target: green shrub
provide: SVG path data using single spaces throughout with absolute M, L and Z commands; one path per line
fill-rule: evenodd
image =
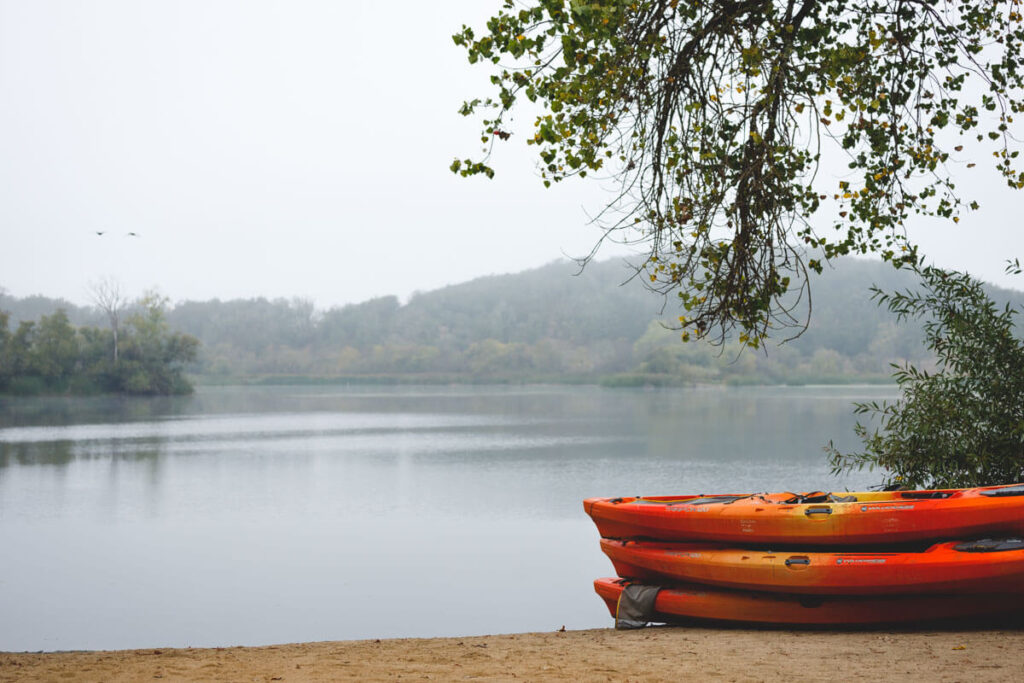
M 943 488 L 981 486 L 1024 481 L 1024 344 L 1014 333 L 1014 316 L 1018 311 L 1008 305 L 1000 310 L 986 294 L 980 282 L 965 274 L 929 267 L 918 270 L 922 291 L 886 293 L 874 288 L 874 298 L 900 319 L 923 318 L 927 347 L 938 356 L 938 370 L 932 374 L 909 364 L 897 366 L 894 376 L 903 394 L 898 401 L 857 404 L 856 412 L 876 417 L 878 426 L 873 431 L 859 422 L 854 430 L 864 443 L 865 451 L 845 455 L 828 445 L 834 473 L 877 467 L 886 472 L 886 486 Z

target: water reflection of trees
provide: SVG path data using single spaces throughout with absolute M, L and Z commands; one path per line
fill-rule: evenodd
M 157 417 L 164 417 L 183 414 L 192 403 L 192 397 L 186 396 L 164 397 L 128 397 L 111 395 L 98 397 L 65 397 L 0 398 L 0 427 L 57 426 L 102 422 L 147 420 Z
M 38 443 L 0 443 L 0 468 L 16 465 L 66 465 L 73 461 L 74 441 L 62 441 L 60 442 Z
M 154 466 L 164 452 L 164 440 L 147 440 L 144 444 L 115 441 L 106 442 L 101 445 L 93 443 L 86 446 L 79 442 L 67 440 L 65 441 L 5 443 L 0 442 L 0 469 L 16 465 L 23 466 L 66 466 L 75 461 L 89 461 L 110 460 L 116 462 L 151 462 Z

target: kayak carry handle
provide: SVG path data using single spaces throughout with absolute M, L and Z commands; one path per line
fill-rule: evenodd
M 797 557 L 790 557 L 785 560 L 785 564 L 787 567 L 795 565 L 807 566 L 811 563 L 808 557 L 799 556 Z
M 811 517 L 813 515 L 831 515 L 833 511 L 831 507 L 827 506 L 813 506 L 808 508 L 804 512 L 805 516 Z

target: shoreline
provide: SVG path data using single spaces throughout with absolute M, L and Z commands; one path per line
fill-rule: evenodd
M 386 639 L 300 643 L 267 646 L 32 653 L 0 652 L 0 681 L 138 681 L 142 680 L 265 681 L 373 680 L 539 680 L 552 681 L 607 680 L 676 681 L 691 675 L 707 680 L 769 680 L 847 676 L 868 679 L 914 678 L 941 681 L 1016 681 L 1024 664 L 1024 621 L 976 623 L 962 628 L 934 625 L 886 630 L 804 630 L 697 625 L 659 627 L 630 631 L 607 629 L 442 638 Z
M 756 388 L 783 388 L 804 389 L 827 388 L 888 388 L 897 389 L 899 385 L 889 376 L 794 379 L 788 382 L 755 380 L 710 382 L 664 380 L 655 376 L 643 376 L 637 381 L 620 381 L 614 376 L 600 376 L 583 379 L 575 378 L 488 378 L 478 379 L 462 376 L 436 378 L 394 375 L 381 378 L 368 378 L 364 376 L 340 377 L 292 376 L 281 378 L 254 378 L 236 377 L 224 380 L 200 376 L 190 376 L 192 391 L 160 394 L 135 394 L 119 392 L 68 392 L 12 393 L 0 392 L 0 399 L 13 402 L 26 399 L 121 399 L 128 400 L 177 399 L 195 396 L 201 390 L 232 388 L 357 388 L 361 389 L 384 388 L 408 389 L 444 387 L 504 388 L 543 387 L 591 387 L 611 390 L 626 389 L 684 389 L 719 390 Z
M 365 387 L 495 386 L 512 387 L 537 385 L 558 387 L 579 386 L 591 386 L 611 389 L 622 388 L 726 388 L 755 386 L 774 387 L 898 387 L 891 374 L 866 373 L 859 375 L 814 375 L 794 376 L 785 381 L 760 376 L 742 377 L 719 381 L 700 381 L 661 374 L 623 373 L 589 375 L 540 375 L 475 377 L 469 374 L 408 374 L 350 375 L 325 376 L 319 375 L 265 375 L 220 377 L 209 375 L 189 375 L 194 387 L 277 387 L 284 386 L 333 387 L 342 386 Z

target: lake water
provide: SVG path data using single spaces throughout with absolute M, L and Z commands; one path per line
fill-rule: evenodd
M 855 448 L 851 401 L 895 396 L 892 387 L 721 388 L 640 390 L 544 387 L 341 388 L 337 387 L 202 388 L 192 397 L 169 399 L 0 399 L 0 651 L 247 645 L 320 640 L 484 634 L 609 626 L 611 622 L 590 581 L 613 573 L 580 502 L 588 496 L 862 488 L 880 477 L 866 472 L 840 479 L 831 476 L 821 447 L 832 438 L 843 448 Z

